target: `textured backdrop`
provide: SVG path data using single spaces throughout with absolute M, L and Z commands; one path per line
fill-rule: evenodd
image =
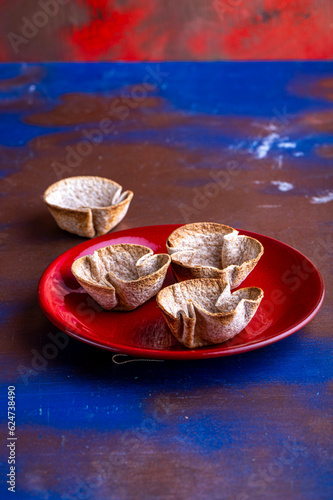
M 0 61 L 41 61 L 118 60 L 129 61 L 152 60 L 217 60 L 292 59 L 330 59 L 333 53 L 333 2 L 329 0 L 118 0 L 27 0 L 0 0 L 1 9 L 0 24 Z

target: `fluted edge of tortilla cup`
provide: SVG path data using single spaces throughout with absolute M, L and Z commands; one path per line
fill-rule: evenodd
M 172 269 L 177 280 L 182 281 L 190 279 L 210 278 L 215 279 L 225 280 L 229 282 L 232 289 L 237 288 L 251 272 L 257 264 L 264 252 L 264 247 L 257 239 L 243 235 L 239 235 L 237 231 L 224 235 L 221 241 L 206 247 L 202 244 L 202 248 L 191 248 L 190 245 L 171 254 Z M 209 252 L 219 256 L 220 266 L 209 264 L 210 257 Z M 204 262 L 206 252 L 207 264 L 198 264 L 198 261 Z M 247 254 L 252 256 L 245 260 Z M 241 264 L 236 263 L 243 260 Z
M 43 200 L 47 206 L 51 214 L 60 228 L 74 234 L 85 237 L 91 238 L 105 234 L 115 227 L 125 217 L 131 201 L 133 197 L 133 191 L 126 191 L 122 192 L 122 186 L 110 179 L 96 176 L 76 176 L 63 179 L 49 186 L 44 193 Z M 68 184 L 74 182 L 95 182 L 98 188 L 98 184 L 104 184 L 114 191 L 112 198 L 112 203 L 104 206 L 95 206 L 92 202 L 91 206 L 79 206 L 75 207 L 67 206 L 52 201 L 52 195 L 58 191 L 65 188 Z
M 204 278 L 180 282 L 162 289 L 158 294 L 156 300 L 173 335 L 180 343 L 189 348 L 194 348 L 226 342 L 240 333 L 249 323 L 257 310 L 263 297 L 263 289 L 256 287 L 239 289 L 231 294 L 229 284 L 224 281 Z M 210 305 L 205 308 L 201 302 L 206 291 L 207 297 L 206 303 Z M 176 296 L 181 303 L 177 304 Z
M 162 286 L 171 260 L 169 254 L 154 254 L 150 248 L 141 245 L 127 244 L 118 244 L 101 248 L 95 251 L 93 255 L 89 255 L 81 257 L 73 262 L 71 269 L 73 274 L 79 283 L 96 302 L 106 310 L 129 311 L 138 307 L 158 293 Z M 135 247 L 146 252 L 135 263 L 136 269 L 140 273 L 144 273 L 149 272 L 149 265 L 153 271 L 148 274 L 140 275 L 136 278 L 131 280 L 124 279 L 111 270 L 101 276 L 98 283 L 94 278 L 88 279 L 84 277 L 83 266 L 91 266 L 92 258 L 97 258 L 99 253 L 111 247 L 116 252 L 121 248 L 125 250 Z
M 224 236 L 231 233 L 238 234 L 238 231 L 231 227 L 227 225 L 211 222 L 199 222 L 193 223 L 186 224 L 174 230 L 168 237 L 166 243 L 166 247 L 169 254 L 172 254 L 181 250 L 184 248 L 184 245 L 180 245 L 181 241 L 186 239 L 185 237 L 187 233 L 196 232 L 194 233 L 204 234 L 206 229 L 207 234 L 220 235 Z M 186 249 L 192 249 L 187 244 Z

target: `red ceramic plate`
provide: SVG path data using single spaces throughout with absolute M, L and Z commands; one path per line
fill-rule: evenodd
M 154 298 L 132 312 L 105 312 L 79 285 L 70 270 L 74 260 L 103 246 L 119 243 L 137 243 L 150 247 L 155 253 L 166 253 L 165 243 L 168 235 L 180 225 L 161 225 L 135 228 L 105 235 L 82 243 L 60 255 L 45 271 L 40 281 L 38 293 L 40 306 L 48 318 L 60 329 L 70 335 L 85 342 L 104 349 L 134 356 L 161 359 L 192 359 L 223 356 L 245 352 L 265 346 L 287 337 L 301 328 L 313 318 L 321 306 L 324 296 L 324 284 L 320 273 L 311 261 L 292 247 L 269 237 L 246 231 L 239 233 L 257 238 L 264 246 L 264 254 L 258 264 L 240 287 L 257 286 L 264 290 L 264 298 L 251 322 L 237 337 L 225 343 L 191 350 L 184 347 L 175 340 L 168 328 Z M 170 268 L 165 279 L 165 286 L 176 282 Z

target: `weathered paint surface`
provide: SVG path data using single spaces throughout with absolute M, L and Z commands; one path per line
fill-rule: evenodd
M 327 63 L 204 63 L 145 64 L 72 64 L 4 65 L 0 68 L 1 233 L 2 291 L 3 296 L 1 350 L 1 420 L 6 428 L 6 385 L 17 386 L 17 498 L 178 499 L 331 499 L 332 425 L 331 421 L 332 359 L 329 349 L 332 329 L 332 277 L 329 270 L 332 256 L 332 67 Z M 59 254 L 83 240 L 58 229 L 42 202 L 44 188 L 64 176 L 94 174 L 110 177 L 136 193 L 130 209 L 118 230 L 143 225 L 211 220 L 276 237 L 303 252 L 320 268 L 327 286 L 327 297 L 318 316 L 296 335 L 263 349 L 234 357 L 190 362 L 137 362 L 115 365 L 110 354 L 71 339 L 64 349 L 46 349 L 57 329 L 42 314 L 36 299 L 37 282 L 44 269 Z M 0 450 L 3 471 L 7 473 L 5 445 Z M 3 484 L 0 496 L 6 498 Z
M 333 52 L 333 9 L 331 0 L 182 0 L 178 2 L 173 0 L 56 0 L 1 0 L 2 10 L 0 20 L 0 61 L 111 61 L 230 60 L 330 60 Z

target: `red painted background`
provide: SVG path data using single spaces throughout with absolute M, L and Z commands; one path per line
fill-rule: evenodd
M 1 11 L 0 22 L 0 61 L 46 61 L 119 60 L 127 61 L 150 60 L 243 60 L 266 59 L 331 59 L 333 54 L 333 0 L 28 0 L 0 0 Z

